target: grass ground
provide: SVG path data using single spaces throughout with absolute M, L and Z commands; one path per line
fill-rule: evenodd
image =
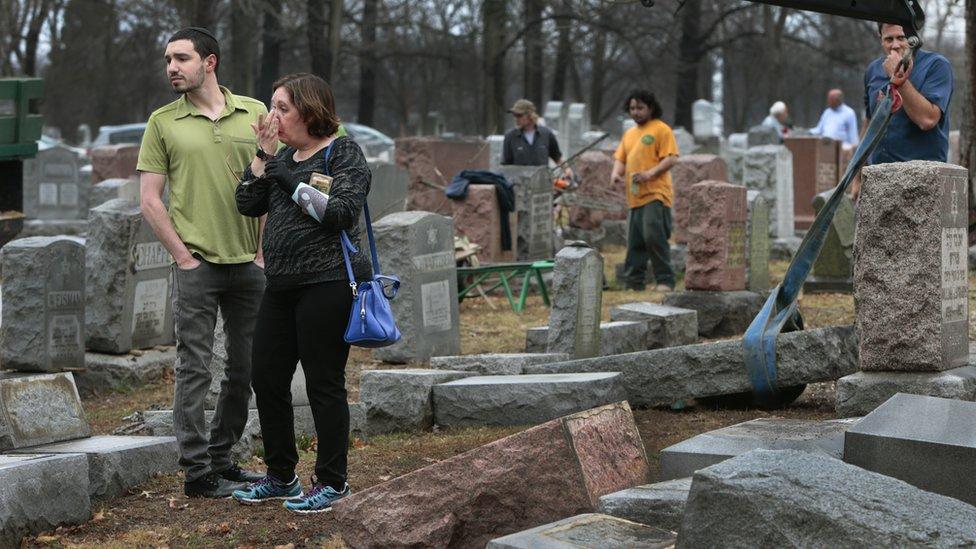
M 26 540 L 26 547 L 87 547 L 103 549 L 133 547 L 343 547 L 331 515 L 295 516 L 274 505 L 245 507 L 230 501 L 188 500 L 182 496 L 182 480 L 179 474 L 159 476 L 125 496 L 95 503 L 94 519 L 85 524 L 46 533 Z M 374 437 L 367 442 L 355 440 L 349 455 L 350 482 L 354 490 L 360 490 L 521 430 L 517 428 L 481 428 Z M 813 385 L 792 407 L 774 412 L 758 410 L 713 410 L 693 405 L 679 412 L 660 408 L 633 411 L 651 464 L 651 481 L 658 478 L 658 459 L 661 449 L 697 434 L 759 417 L 822 419 L 833 417 L 833 384 Z M 523 349 L 525 328 L 547 324 L 548 311 L 537 297 L 530 299 L 526 312 L 513 314 L 503 298 L 492 298 L 494 309 L 481 298 L 463 301 L 460 316 L 463 353 L 518 352 Z M 133 391 L 84 400 L 85 410 L 96 434 L 110 433 L 124 423 L 124 417 L 138 410 L 171 407 L 172 381 L 166 380 Z M 808 328 L 853 322 L 853 299 L 847 295 L 825 294 L 801 297 L 801 306 Z M 364 350 L 354 349 L 346 370 L 351 401 L 358 399 L 359 372 L 382 367 Z M 661 302 L 662 294 L 649 291 L 641 293 L 608 290 L 604 295 L 604 320 L 611 305 L 640 300 Z M 309 477 L 314 459 L 314 440 L 310 449 L 302 452 L 299 473 L 304 480 Z M 622 259 L 623 250 L 613 250 L 606 254 L 607 268 Z M 786 263 L 773 263 L 773 278 L 782 277 Z M 261 469 L 260 459 L 254 458 L 246 467 Z

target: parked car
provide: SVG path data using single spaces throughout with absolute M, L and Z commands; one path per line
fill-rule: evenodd
M 371 127 L 356 123 L 342 122 L 349 136 L 353 138 L 361 147 L 368 158 L 380 158 L 389 161 L 393 160 L 394 140 L 381 132 Z
M 133 124 L 115 125 L 104 125 L 100 127 L 97 135 L 90 145 L 89 149 L 100 146 L 122 144 L 140 144 L 147 125 L 146 123 L 131 123 Z

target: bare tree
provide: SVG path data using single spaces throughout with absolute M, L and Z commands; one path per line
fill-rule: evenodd
M 378 59 L 376 50 L 377 34 L 377 18 L 380 0 L 364 0 L 361 28 L 360 76 L 358 113 L 357 119 L 359 123 L 372 126 L 374 122 L 376 99 L 376 74 Z
M 489 93 L 484 104 L 483 130 L 489 133 L 498 132 L 504 126 L 503 117 L 505 110 L 505 74 L 504 70 L 505 46 L 505 29 L 507 0 L 484 0 L 483 5 L 484 36 L 483 41 L 483 57 L 485 81 L 484 89 Z

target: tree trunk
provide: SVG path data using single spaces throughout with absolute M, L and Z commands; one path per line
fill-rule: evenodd
M 525 21 L 527 28 L 523 38 L 524 52 L 524 70 L 523 83 L 525 97 L 534 103 L 540 109 L 542 108 L 544 75 L 543 66 L 543 59 L 545 47 L 543 29 L 541 22 L 544 7 L 542 0 L 525 0 Z
M 674 125 L 684 127 L 690 131 L 693 122 L 692 105 L 699 90 L 699 81 L 700 63 L 702 58 L 700 21 L 702 12 L 700 0 L 689 0 L 682 6 L 681 21 L 681 35 L 679 43 L 679 59 L 676 82 L 675 107 Z
M 343 0 L 332 0 L 330 11 L 329 52 L 330 63 L 329 72 L 329 76 L 326 80 L 331 82 L 333 78 L 338 78 L 339 73 L 338 64 L 340 57 L 339 53 L 341 44 L 341 29 L 344 9 Z
M 552 88 L 551 99 L 555 101 L 563 101 L 565 98 L 565 85 L 569 60 L 572 53 L 572 47 L 570 39 L 571 29 L 571 21 L 569 17 L 571 10 L 570 0 L 564 0 L 560 5 L 557 21 L 558 37 Z M 545 107 L 541 105 L 538 107 L 544 111 Z
M 503 120 L 505 93 L 504 57 L 505 29 L 507 0 L 485 0 L 483 4 L 483 22 L 484 26 L 483 55 L 485 82 L 484 88 L 488 96 L 484 104 L 483 123 L 482 128 L 485 133 L 495 133 L 505 126 Z
M 362 53 L 360 57 L 360 79 L 358 113 L 357 119 L 359 123 L 369 126 L 374 126 L 376 98 L 376 66 L 377 62 L 376 48 L 377 26 L 377 16 L 379 0 L 364 0 L 363 15 L 361 30 L 361 41 Z
M 593 128 L 599 125 L 603 106 L 604 85 L 606 72 L 607 31 L 600 30 L 595 33 L 593 50 L 591 62 L 590 88 L 589 99 L 590 124 Z M 605 7 L 600 13 L 599 20 L 601 29 L 608 28 L 609 20 L 608 11 Z
M 328 40 L 326 28 L 325 7 L 324 0 L 306 0 L 306 29 L 311 72 L 327 81 L 331 79 L 332 53 L 328 45 Z
M 268 105 L 273 91 L 271 88 L 274 82 L 280 75 L 280 64 L 282 39 L 281 23 L 279 19 L 281 8 L 281 0 L 266 0 L 265 9 L 262 42 L 261 70 L 257 93 L 257 97 Z
M 255 62 L 257 51 L 257 44 L 254 39 L 258 31 L 257 9 L 250 0 L 234 0 L 234 5 L 231 11 L 230 70 L 229 81 L 232 91 L 240 95 L 252 96 L 255 92 Z

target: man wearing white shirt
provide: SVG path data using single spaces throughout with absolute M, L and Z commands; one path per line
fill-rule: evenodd
M 859 142 L 858 133 L 858 124 L 856 115 L 853 109 L 845 104 L 843 100 L 843 92 L 839 89 L 833 89 L 828 92 L 827 99 L 828 107 L 824 111 L 816 127 L 811 130 L 811 134 L 832 138 L 843 143 L 844 148 L 855 148 Z

